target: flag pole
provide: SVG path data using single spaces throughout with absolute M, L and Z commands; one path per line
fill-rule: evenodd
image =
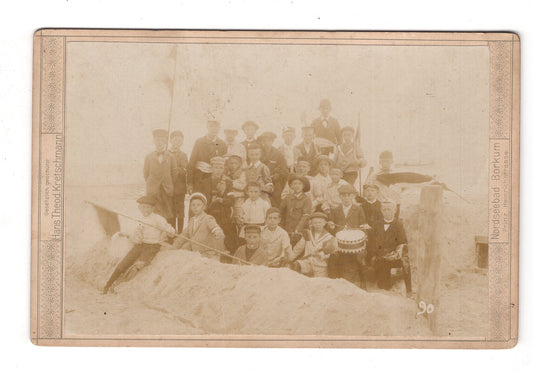
M 177 66 L 177 50 L 178 50 L 177 46 L 178 45 L 174 46 L 174 61 L 173 72 L 171 81 L 170 94 L 170 100 L 169 115 L 167 129 L 167 143 L 166 147 L 168 151 L 168 143 L 170 139 L 170 130 L 172 118 L 173 110 L 174 95 L 175 87 L 175 78 Z
M 358 127 L 356 133 L 356 137 L 354 140 L 354 154 L 357 158 L 357 152 L 355 146 L 359 146 L 360 144 L 360 134 L 360 110 L 358 113 Z M 359 194 L 362 198 L 362 173 L 360 165 L 358 169 L 359 189 Z

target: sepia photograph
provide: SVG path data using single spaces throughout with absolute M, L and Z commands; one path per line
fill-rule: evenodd
M 128 345 L 224 346 L 433 347 L 510 347 L 516 342 L 518 167 L 518 124 L 519 42 L 515 34 L 421 33 L 149 31 L 89 30 L 40 30 L 35 34 L 34 107 L 34 227 L 38 230 L 33 258 L 32 337 L 35 343 L 113 345 L 130 340 Z

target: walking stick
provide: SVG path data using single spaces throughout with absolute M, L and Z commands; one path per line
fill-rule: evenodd
M 123 213 L 118 212 L 90 201 L 85 201 L 97 208 L 103 209 L 116 214 L 124 217 L 131 220 L 156 229 L 160 231 L 164 232 L 171 236 L 180 238 L 208 249 L 216 252 L 227 257 L 230 257 L 240 262 L 250 265 L 255 265 L 252 263 L 234 256 L 221 250 L 208 246 L 204 244 L 177 234 L 173 233 L 171 234 L 156 226 L 145 222 L 139 219 L 130 216 Z

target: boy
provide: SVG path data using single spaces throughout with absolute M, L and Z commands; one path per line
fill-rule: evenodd
M 295 164 L 294 149 L 294 145 L 293 145 L 295 138 L 295 127 L 288 127 L 284 128 L 282 132 L 283 144 L 279 147 L 279 151 L 283 154 L 284 157 L 289 170 L 289 172 L 293 172 Z
M 332 145 L 328 146 L 324 146 L 322 149 L 322 154 L 327 155 L 334 151 L 334 146 L 341 143 L 341 137 L 340 126 L 338 120 L 330 116 L 331 108 L 331 102 L 327 99 L 321 99 L 319 106 L 319 111 L 321 112 L 321 116 L 313 120 L 311 125 L 315 130 L 315 135 L 319 138 L 327 140 Z
M 226 144 L 227 146 L 227 151 L 226 156 L 235 155 L 239 156 L 243 159 L 247 158 L 246 157 L 246 147 L 242 144 L 235 141 L 235 139 L 238 133 L 237 129 L 229 129 L 229 128 L 224 130 Z
M 372 227 L 378 222 L 382 220 L 381 204 L 379 200 L 377 200 L 378 192 L 378 186 L 373 183 L 368 183 L 363 186 L 363 194 L 364 198 L 359 198 L 362 207 L 366 218 L 367 223 Z
M 305 193 L 309 191 L 310 188 L 309 181 L 306 177 L 297 175 L 291 175 L 289 178 L 288 183 L 292 190 L 292 193 L 287 196 L 282 202 L 280 207 L 281 215 L 281 226 L 290 234 L 303 230 L 304 226 L 306 226 L 309 216 L 312 211 L 312 203 L 310 198 Z
M 315 133 L 315 129 L 312 127 L 306 126 L 302 128 L 302 136 L 303 142 L 296 146 L 294 150 L 294 158 L 299 159 L 301 158 L 305 160 L 310 164 L 314 164 L 316 158 L 320 153 L 318 148 L 314 141 Z M 310 173 L 314 175 L 316 170 L 312 169 L 311 168 Z
M 342 179 L 342 171 L 338 168 L 332 168 L 330 171 L 331 182 L 328 186 L 326 192 L 326 202 L 331 210 L 337 207 L 341 204 L 341 200 L 340 195 L 338 191 L 340 187 L 346 185 L 350 185 L 346 181 Z
M 325 203 L 326 199 L 326 193 L 328 186 L 331 182 L 331 178 L 329 174 L 331 164 L 331 160 L 328 156 L 324 155 L 320 155 L 316 161 L 318 172 L 313 178 L 311 182 L 311 196 L 314 209 L 329 213 L 329 205 Z
M 313 178 L 309 174 L 311 167 L 308 161 L 301 157 L 297 161 L 295 167 L 295 175 L 306 177 L 310 186 Z M 286 197 L 293 192 L 288 182 L 287 182 L 281 194 L 282 201 Z M 306 194 L 311 198 L 311 194 L 309 190 Z
M 264 225 L 267 211 L 271 206 L 269 201 L 261 198 L 261 190 L 260 185 L 256 182 L 248 182 L 247 191 L 248 197 L 241 206 L 243 224 L 248 225 Z
M 199 138 L 195 143 L 190 156 L 189 169 L 188 175 L 189 175 L 192 192 L 199 192 L 206 189 L 206 185 L 205 184 L 210 182 L 210 159 L 216 156 L 224 156 L 227 151 L 227 147 L 224 141 L 218 137 L 218 135 L 220 128 L 220 123 L 213 120 L 207 121 L 207 132 L 206 136 Z
M 359 205 L 354 203 L 354 198 L 357 191 L 350 185 L 340 186 L 339 191 L 342 202 L 340 206 L 332 209 L 328 226 L 330 232 L 335 236 L 341 229 L 363 229 L 368 231 L 370 227 L 366 222 L 364 211 Z M 329 278 L 343 278 L 354 283 L 358 276 L 361 288 L 366 289 L 365 269 L 363 265 L 364 256 L 362 257 L 357 254 L 337 252 L 330 256 L 328 263 Z
M 244 229 L 246 244 L 239 247 L 235 253 L 235 257 L 249 262 L 253 264 L 260 265 L 265 265 L 267 262 L 267 258 L 266 253 L 262 244 L 261 237 L 261 228 L 256 225 L 247 225 Z M 234 258 L 233 263 L 236 264 L 242 264 L 242 262 Z
M 281 219 L 281 211 L 277 208 L 269 208 L 266 213 L 266 225 L 262 230 L 261 236 L 266 253 L 267 259 L 266 265 L 270 267 L 281 267 L 285 265 L 287 261 L 288 253 L 291 248 L 290 240 L 288 233 L 279 226 Z
M 181 149 L 184 139 L 183 133 L 177 129 L 170 134 L 170 142 L 171 146 L 169 152 L 174 157 L 176 164 L 176 171 L 173 180 L 174 192 L 173 196 L 178 233 L 182 233 L 184 222 L 184 205 L 185 195 L 187 192 L 187 175 L 188 161 L 187 156 Z M 176 224 L 171 224 L 175 226 Z
M 310 222 L 311 231 L 306 232 L 303 239 L 295 245 L 294 249 L 291 253 L 289 258 L 292 262 L 290 268 L 305 275 L 312 277 L 328 277 L 328 259 L 331 253 L 335 251 L 337 245 L 336 240 L 330 233 L 325 230 L 327 216 L 320 212 L 311 213 Z M 299 259 L 295 260 L 298 256 Z
M 241 144 L 245 147 L 247 152 L 250 145 L 256 145 L 259 143 L 258 142 L 255 137 L 256 133 L 259 128 L 259 127 L 255 122 L 251 121 L 246 121 L 241 127 L 245 135 L 245 139 Z
M 273 185 L 271 176 L 269 168 L 265 164 L 261 162 L 261 158 L 262 150 L 259 144 L 251 144 L 248 148 L 248 155 L 249 163 L 245 170 L 246 175 L 247 183 L 256 182 L 260 185 L 262 193 L 262 197 L 269 200 L 269 196 L 273 191 Z
M 244 192 L 247 184 L 246 175 L 245 171 L 243 167 L 243 162 L 245 158 L 238 155 L 230 155 L 226 161 L 226 167 L 225 174 L 232 182 L 232 191 L 236 197 L 244 197 Z
M 369 258 L 375 270 L 378 287 L 382 289 L 388 290 L 392 287 L 391 268 L 401 268 L 403 271 L 407 294 L 410 295 L 412 290 L 411 285 L 411 274 L 408 254 L 407 239 L 405 231 L 402 222 L 395 217 L 396 213 L 396 206 L 394 202 L 386 200 L 382 203 L 381 208 L 382 218 L 373 227 L 372 233 L 369 236 Z
M 358 173 L 361 168 L 365 167 L 367 163 L 365 159 L 362 151 L 359 145 L 355 140 L 355 130 L 351 127 L 344 127 L 341 132 L 342 134 L 342 143 L 336 146 L 333 159 L 334 166 L 342 169 L 344 181 L 345 180 L 353 186 L 358 176 Z
M 384 151 L 380 153 L 379 158 L 380 170 L 375 174 L 373 174 L 368 177 L 368 181 L 376 184 L 378 188 L 378 192 L 377 199 L 381 201 L 384 200 L 391 200 L 395 202 L 397 207 L 396 210 L 396 216 L 398 219 L 400 211 L 401 189 L 398 185 L 392 184 L 388 186 L 382 183 L 377 180 L 377 176 L 384 174 L 391 173 L 392 169 L 393 161 L 393 156 L 391 151 Z
M 125 256 L 116 267 L 105 286 L 103 291 L 104 295 L 110 291 L 120 282 L 130 280 L 139 271 L 150 263 L 160 250 L 162 244 L 169 236 L 173 236 L 175 232 L 174 228 L 161 216 L 154 213 L 154 208 L 156 204 L 155 198 L 151 196 L 143 196 L 137 200 L 139 211 L 142 213 L 141 222 L 137 227 L 133 235 L 128 238 L 136 244 Z M 126 236 L 123 232 L 119 234 Z
M 156 200 L 155 208 L 155 212 L 161 215 L 171 224 L 175 223 L 175 217 L 173 199 L 174 191 L 173 180 L 176 176 L 177 170 L 175 159 L 167 150 L 168 136 L 168 131 L 161 129 L 153 130 L 153 139 L 155 147 L 155 151 L 147 155 L 145 159 L 143 171 L 144 178 L 146 182 L 146 195 L 152 196 Z
M 282 190 L 286 182 L 288 174 L 288 168 L 285 159 L 280 151 L 272 146 L 276 136 L 273 132 L 265 132 L 259 136 L 258 140 L 262 147 L 261 162 L 265 164 L 269 169 L 273 185 L 273 190 L 271 198 L 272 205 L 278 207 L 281 202 L 281 196 Z
M 220 251 L 225 251 L 223 240 L 224 236 L 223 231 L 217 223 L 214 217 L 205 213 L 207 201 L 206 197 L 200 193 L 193 193 L 190 198 L 190 218 L 187 226 L 181 234 L 175 239 L 172 246 L 164 245 L 168 248 L 177 249 L 185 249 L 198 252 L 209 258 L 219 258 L 219 253 L 206 247 L 212 247 Z M 181 236 L 187 238 L 182 240 Z

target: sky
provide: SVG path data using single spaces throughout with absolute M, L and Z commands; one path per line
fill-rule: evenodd
M 331 115 L 337 118 L 342 126 L 360 126 L 363 150 L 370 165 L 376 166 L 379 153 L 384 150 L 392 150 L 396 162 L 434 162 L 431 171 L 460 192 L 487 187 L 488 140 L 489 56 L 488 48 L 483 46 L 345 46 L 173 44 L 169 43 L 121 43 L 69 42 L 67 46 L 67 167 L 66 180 L 69 185 L 97 185 L 143 183 L 142 168 L 145 155 L 153 150 L 151 131 L 157 128 L 181 129 L 185 136 L 184 151 L 189 154 L 195 140 L 204 134 L 206 121 L 211 118 L 219 120 L 224 128 L 239 128 L 245 120 L 254 120 L 264 129 L 280 134 L 283 126 L 301 127 L 319 115 L 318 104 L 323 97 L 331 100 L 333 108 Z

